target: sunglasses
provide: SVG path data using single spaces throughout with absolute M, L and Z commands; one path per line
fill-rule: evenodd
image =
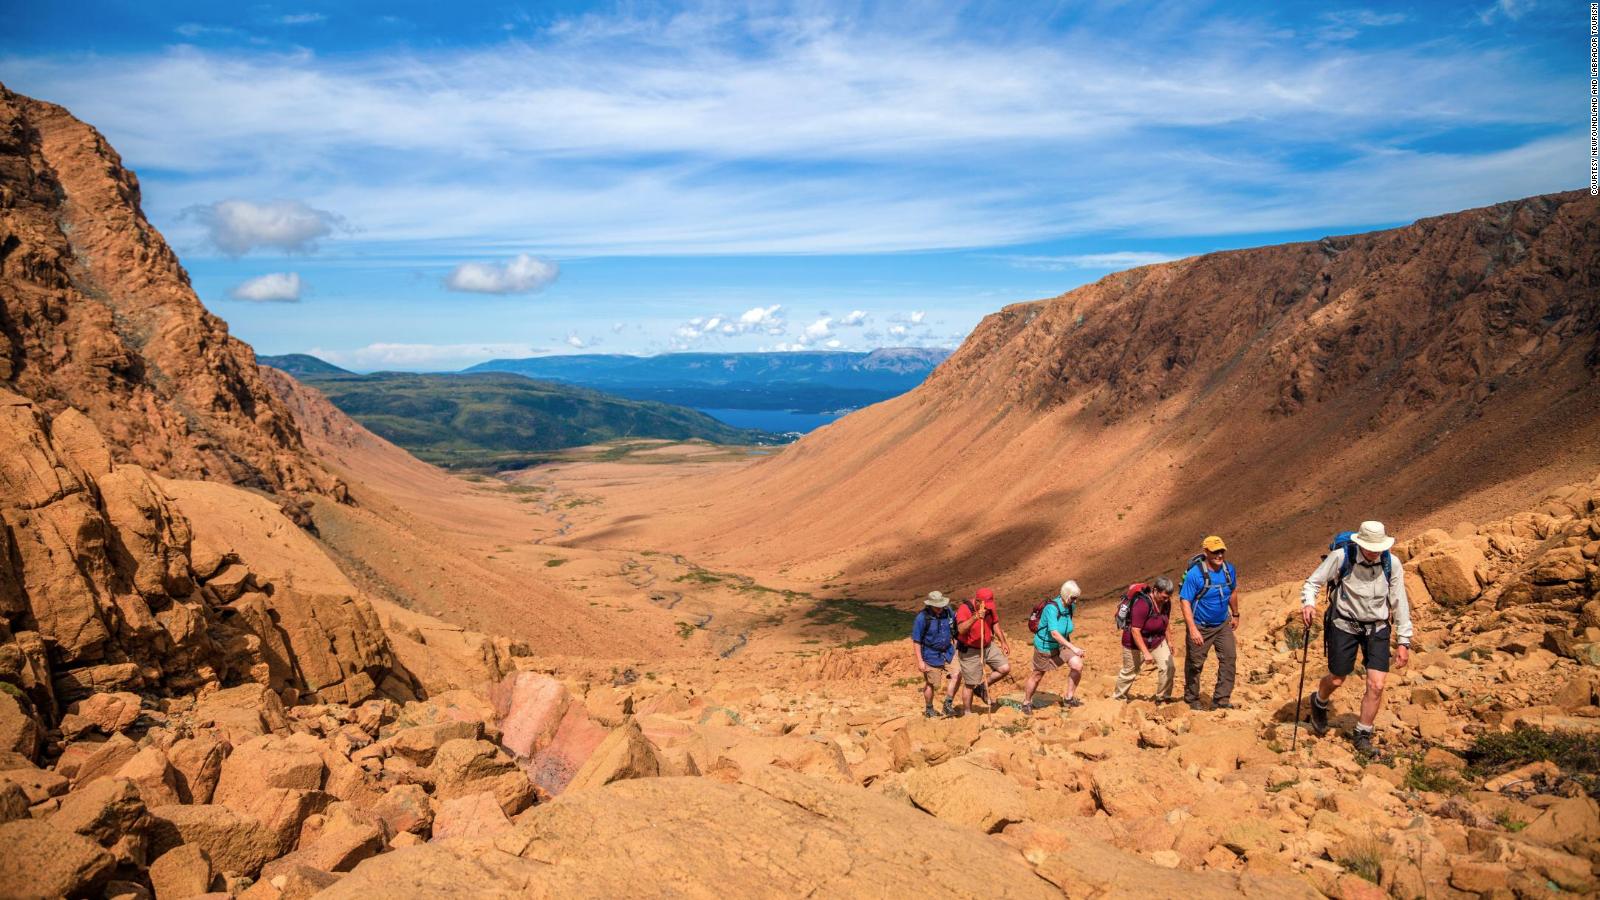
M 1207 551 L 1208 555 L 1220 557 L 1226 555 L 1226 550 L 1217 550 L 1213 551 Z

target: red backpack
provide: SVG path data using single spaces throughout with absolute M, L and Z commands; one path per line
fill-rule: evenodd
M 1043 612 L 1046 606 L 1053 602 L 1059 604 L 1062 611 L 1066 612 L 1066 606 L 1059 595 L 1039 602 L 1033 609 L 1028 620 L 1028 628 L 1031 633 L 1037 634 L 1041 626 Z
M 1115 621 L 1116 628 L 1120 631 L 1126 631 L 1130 626 L 1132 608 L 1137 599 L 1148 592 L 1148 585 L 1144 583 L 1133 583 L 1126 590 L 1123 597 L 1116 610 Z

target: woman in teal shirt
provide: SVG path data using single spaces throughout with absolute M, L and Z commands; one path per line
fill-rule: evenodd
M 1034 649 L 1032 670 L 1024 687 L 1023 712 L 1031 715 L 1033 708 L 1033 697 L 1045 674 L 1065 666 L 1069 669 L 1069 682 L 1061 702 L 1063 706 L 1074 707 L 1083 705 L 1075 695 L 1082 676 L 1084 651 L 1069 640 L 1074 627 L 1072 617 L 1076 601 L 1082 593 L 1075 581 L 1069 580 L 1062 585 L 1060 594 L 1045 603 L 1040 616 L 1039 627 L 1034 636 Z

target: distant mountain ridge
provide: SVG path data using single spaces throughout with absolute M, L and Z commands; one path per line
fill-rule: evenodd
M 295 353 L 280 355 L 257 355 L 257 363 L 295 376 L 310 375 L 354 375 L 355 373 L 332 364 L 312 355 Z
M 495 372 L 438 374 L 383 372 L 364 375 L 348 373 L 310 357 L 302 358 L 296 380 L 321 392 L 334 406 L 372 432 L 428 462 L 457 468 L 507 468 L 531 464 L 552 451 L 623 438 L 683 440 L 699 439 L 721 444 L 775 443 L 781 439 L 763 432 L 732 427 L 695 410 L 661 403 L 632 400 L 581 387 Z
M 511 372 L 532 377 L 599 385 L 725 385 L 756 382 L 808 384 L 899 393 L 916 386 L 953 352 L 948 349 L 888 348 L 867 352 L 853 351 L 808 351 L 765 353 L 672 353 L 646 357 L 623 355 L 593 354 L 493 360 L 468 368 L 468 372 L 488 371 Z

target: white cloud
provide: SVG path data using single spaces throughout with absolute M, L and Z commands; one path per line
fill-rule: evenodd
M 451 291 L 494 294 L 525 294 L 540 291 L 556 279 L 560 269 L 555 262 L 524 254 L 519 254 L 506 263 L 498 264 L 472 262 L 457 266 L 444 280 L 445 287 Z
M 279 200 L 261 203 L 238 199 L 231 199 L 187 208 L 183 215 L 203 224 L 211 244 L 229 256 L 240 256 L 258 247 L 289 252 L 309 253 L 315 250 L 317 240 L 332 234 L 335 229 L 343 227 L 343 219 L 334 213 L 313 208 L 298 200 Z
M 104 131 L 131 165 L 160 172 L 146 181 L 151 213 L 164 228 L 182 205 L 224 196 L 314 196 L 362 224 L 362 242 L 393 254 L 397 242 L 426 240 L 450 252 L 619 254 L 866 252 L 1012 245 L 1089 232 L 1206 234 L 1372 225 L 1577 185 L 1569 163 L 1574 139 L 1569 104 L 1533 47 L 1465 40 L 1445 29 L 1376 46 L 1312 46 L 1266 19 L 1235 18 L 1239 40 L 1196 39 L 1219 18 L 1197 7 L 1105 5 L 1120 27 L 1038 28 L 1023 5 L 1011 27 L 976 33 L 954 12 L 928 11 L 912 26 L 867 14 L 685 12 L 564 19 L 529 38 L 467 48 L 332 56 L 180 47 L 143 55 L 7 56 L 7 86 L 62 103 Z M 1424 153 L 1416 139 L 1480 128 L 1502 137 Z M 1353 15 L 1340 27 L 1376 27 L 1393 13 Z M 1495 15 L 1519 13 L 1525 4 L 1504 0 Z M 538 246 L 503 236 L 537 234 Z
M 237 300 L 253 302 L 297 302 L 301 299 L 302 289 L 302 282 L 298 273 L 271 273 L 249 279 L 230 290 L 230 296 Z
M 327 16 L 320 13 L 299 13 L 280 16 L 276 21 L 280 24 L 293 26 L 297 25 L 314 24 L 326 21 Z
M 910 329 L 906 326 L 897 324 L 889 327 L 889 334 L 894 337 L 902 337 L 906 336 L 910 333 Z
M 740 329 L 745 332 L 763 332 L 769 334 L 781 334 L 786 327 L 786 323 L 780 315 L 781 305 L 774 304 L 766 307 L 755 307 L 748 310 L 740 316 L 738 324 Z
M 574 333 L 566 338 L 566 344 L 571 347 L 578 349 L 582 349 L 587 346 L 584 340 Z
M 831 339 L 825 342 L 824 346 L 829 349 L 839 349 L 843 347 L 842 341 L 835 339 Z
M 1051 271 L 1062 271 L 1072 269 L 1092 269 L 1119 270 L 1171 261 L 1180 257 L 1157 252 L 1118 251 L 1102 253 L 1054 256 L 1042 255 L 1019 255 L 998 257 L 1017 268 Z
M 870 317 L 867 313 L 861 310 L 854 310 L 839 320 L 838 325 L 841 327 L 862 327 L 867 323 Z
M 523 343 L 477 343 L 455 344 L 391 343 L 374 343 L 355 349 L 331 349 L 314 347 L 308 353 L 343 367 L 358 371 L 390 369 L 412 371 L 451 371 L 492 359 L 529 357 L 550 352 L 550 348 Z
M 823 316 L 805 327 L 798 338 L 799 343 L 808 345 L 823 341 L 833 336 L 832 324 L 833 319 L 827 316 Z

